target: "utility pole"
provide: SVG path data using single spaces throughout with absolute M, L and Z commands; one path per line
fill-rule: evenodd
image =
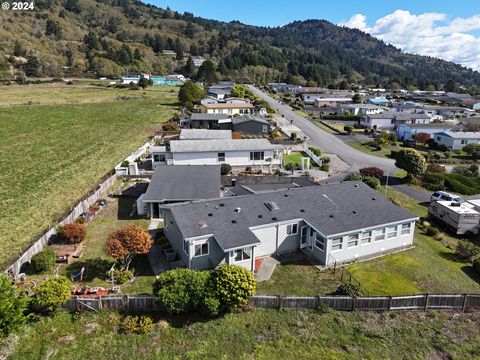
M 389 177 L 389 171 L 387 171 L 386 181 L 385 186 L 385 196 L 387 196 L 387 189 Z

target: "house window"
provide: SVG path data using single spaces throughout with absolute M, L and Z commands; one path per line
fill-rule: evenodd
M 183 249 L 186 254 L 189 255 L 189 242 L 185 240 L 184 243 Z
M 465 140 L 461 140 L 461 144 L 465 144 L 468 142 Z
M 289 224 L 291 225 L 287 225 L 287 235 L 290 235 L 297 234 L 298 230 L 298 224 Z
M 209 253 L 209 249 L 208 242 L 206 242 L 202 244 L 196 244 L 195 247 L 195 257 L 208 255 Z
M 237 262 L 243 261 L 251 259 L 251 250 L 249 249 L 239 249 L 234 252 L 235 256 L 234 257 L 234 261 Z
M 397 227 L 396 225 L 394 226 L 389 226 L 387 229 L 387 238 L 393 238 L 397 236 Z
M 348 240 L 347 247 L 350 248 L 350 247 L 354 247 L 358 246 L 359 234 L 349 235 Z
M 228 114 L 232 114 L 232 109 L 228 109 Z
M 371 237 L 372 233 L 373 232 L 369 231 L 361 234 L 361 240 L 360 242 L 363 246 L 363 244 L 367 244 L 371 242 Z
M 401 235 L 406 235 L 410 234 L 411 226 L 413 224 L 409 223 L 404 223 L 406 224 L 402 224 L 401 231 Z
M 263 151 L 261 152 L 250 152 L 250 159 L 251 161 L 258 160 L 264 160 L 264 153 Z
M 338 251 L 342 249 L 342 238 L 334 238 L 336 239 L 332 239 L 332 251 Z
M 383 228 L 381 229 L 377 229 L 373 231 L 375 241 L 381 241 L 385 239 L 385 229 Z
M 316 247 L 322 251 L 326 250 L 325 249 L 325 240 L 320 234 L 316 233 L 315 236 L 315 247 Z
M 268 131 L 268 125 L 263 125 L 262 127 L 262 131 L 263 133 L 267 133 Z
M 437 141 L 441 141 L 441 137 L 439 136 L 437 136 Z
M 221 152 L 223 153 L 217 153 L 217 161 L 220 162 L 225 162 L 225 153 Z

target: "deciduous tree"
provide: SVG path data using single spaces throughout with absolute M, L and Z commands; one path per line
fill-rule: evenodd
M 110 235 L 106 245 L 106 250 L 108 255 L 121 262 L 124 269 L 128 269 L 132 260 L 136 255 L 148 253 L 154 241 L 148 231 L 137 225 L 131 225 L 129 226 L 115 231 Z
M 427 163 L 423 155 L 418 152 L 417 150 L 408 148 L 410 149 L 403 149 L 397 152 L 396 157 L 396 161 L 395 165 L 399 168 L 404 170 L 411 176 L 415 176 L 423 174 L 427 168 Z

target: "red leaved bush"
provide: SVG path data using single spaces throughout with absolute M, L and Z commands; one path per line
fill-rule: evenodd
M 375 177 L 379 179 L 382 179 L 384 175 L 384 171 L 376 167 L 367 167 L 359 170 L 360 174 L 364 176 L 368 176 Z
M 69 224 L 60 227 L 57 232 L 57 238 L 58 242 L 66 244 L 77 244 L 83 241 L 86 235 L 86 229 L 85 225 L 77 223 Z

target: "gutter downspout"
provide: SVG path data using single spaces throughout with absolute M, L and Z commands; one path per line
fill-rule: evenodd
M 276 224 L 276 250 L 275 252 L 278 257 L 278 247 L 279 231 L 279 226 L 280 225 Z

